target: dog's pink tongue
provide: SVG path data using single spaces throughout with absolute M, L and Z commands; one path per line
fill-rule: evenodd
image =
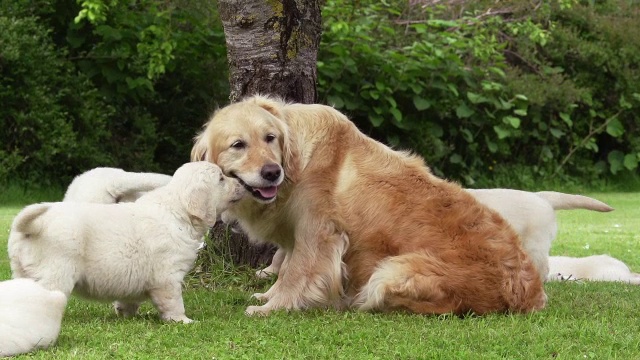
M 277 186 L 272 186 L 270 187 L 260 188 L 256 188 L 256 190 L 260 193 L 262 197 L 267 198 L 271 198 L 277 195 Z

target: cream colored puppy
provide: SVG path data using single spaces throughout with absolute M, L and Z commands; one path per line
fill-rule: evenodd
M 548 261 L 550 248 L 557 234 L 556 210 L 584 209 L 602 212 L 608 212 L 614 209 L 603 202 L 585 196 L 548 191 L 538 192 L 531 192 L 509 189 L 467 189 L 479 202 L 496 211 L 513 227 L 520 237 L 524 249 L 532 259 L 538 270 L 543 281 L 547 278 L 549 271 Z
M 50 291 L 30 279 L 14 279 L 0 282 L 0 357 L 12 356 L 30 352 L 34 350 L 47 348 L 55 343 L 59 334 L 64 310 L 68 299 L 61 291 Z
M 65 194 L 63 201 L 73 201 L 99 203 L 133 202 L 145 193 L 158 187 L 166 185 L 171 179 L 171 176 L 162 174 L 152 173 L 148 173 L 128 172 L 118 168 L 100 167 L 85 172 L 75 177 L 69 186 Z
M 617 259 L 607 255 L 595 255 L 581 258 L 562 256 L 549 256 L 549 268 L 548 281 L 575 280 L 604 281 L 617 281 L 640 285 L 640 274 L 633 273 L 626 264 Z
M 602 212 L 612 211 L 613 208 L 602 202 L 586 196 L 547 191 L 539 192 L 530 192 L 518 190 L 498 188 L 494 189 L 465 189 L 477 200 L 486 206 L 496 211 L 510 224 L 520 237 L 524 249 L 531 258 L 539 272 L 543 282 L 549 273 L 549 251 L 557 233 L 556 210 L 584 209 Z M 266 268 L 256 272 L 256 276 L 264 278 L 278 273 L 285 258 L 285 251 L 279 249 L 274 256 L 271 265 Z M 226 219 L 223 215 L 223 221 L 232 223 L 233 219 Z
M 160 313 L 163 320 L 192 322 L 185 314 L 181 290 L 183 277 L 192 268 L 202 236 L 215 222 L 219 214 L 244 195 L 245 191 L 237 180 L 224 176 L 216 165 L 205 162 L 195 162 L 181 166 L 168 184 L 144 195 L 134 203 L 98 204 L 73 202 L 43 203 L 29 206 L 22 210 L 14 220 L 9 238 L 9 254 L 14 278 L 31 277 L 47 288 L 63 291 L 67 296 L 73 291 L 90 298 L 101 300 L 118 300 L 116 308 L 117 312 L 126 316 L 134 315 L 141 301 L 150 298 Z

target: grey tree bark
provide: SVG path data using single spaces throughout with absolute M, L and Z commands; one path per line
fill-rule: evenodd
M 258 93 L 278 96 L 288 101 L 300 103 L 314 103 L 317 99 L 316 81 L 317 77 L 316 63 L 321 34 L 321 0 L 218 0 L 218 6 L 225 34 L 230 75 L 230 99 L 232 103 L 244 97 Z M 269 262 L 275 250 L 272 245 L 258 246 L 251 245 L 245 235 L 230 233 L 229 253 L 236 264 L 245 264 L 255 267 L 261 266 Z M 214 239 L 222 239 L 229 234 L 226 228 L 216 227 L 214 231 Z
M 321 34 L 321 13 L 319 0 L 219 0 L 219 9 L 225 33 L 229 65 L 230 69 L 231 101 L 235 101 L 244 96 L 259 93 L 278 95 L 286 100 L 304 103 L 314 103 L 317 97 L 316 86 L 317 74 L 316 70 L 317 52 Z

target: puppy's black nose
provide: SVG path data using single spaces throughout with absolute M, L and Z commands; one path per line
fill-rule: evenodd
M 281 173 L 281 168 L 279 165 L 275 164 L 267 164 L 262 167 L 261 172 L 261 176 L 265 179 L 270 181 L 274 181 L 278 179 L 280 177 Z

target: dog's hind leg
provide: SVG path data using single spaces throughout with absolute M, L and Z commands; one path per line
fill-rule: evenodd
M 122 316 L 126 318 L 135 316 L 139 308 L 140 304 L 141 303 L 131 302 L 115 301 L 113 304 L 115 312 L 118 316 Z
M 167 321 L 173 321 L 187 323 L 194 322 L 185 315 L 185 310 L 182 295 L 181 283 L 177 282 L 178 283 L 171 283 L 163 284 L 163 286 L 157 287 L 149 291 L 149 294 L 153 303 L 159 312 L 162 320 Z
M 412 253 L 389 258 L 382 262 L 374 272 L 368 282 L 355 298 L 352 306 L 360 310 L 408 310 L 412 312 L 426 314 L 441 314 L 452 313 L 460 315 L 474 313 L 479 315 L 491 312 L 504 312 L 508 311 L 525 312 L 542 308 L 546 302 L 546 296 L 542 290 L 542 284 L 533 268 L 528 270 L 529 278 L 517 276 L 505 276 L 501 270 L 493 269 L 491 264 L 486 264 L 485 269 L 469 266 L 462 258 L 459 263 L 446 261 L 426 253 Z M 527 289 L 529 282 L 539 285 L 540 293 Z M 518 294 L 511 294 L 511 290 L 528 294 L 521 299 L 516 299 Z
M 412 312 L 426 314 L 435 314 L 456 313 L 460 312 L 460 303 L 456 301 L 444 291 L 443 284 L 447 279 L 444 268 L 440 272 L 428 265 L 437 263 L 437 259 L 427 259 L 417 254 L 406 255 L 393 257 L 381 263 L 372 275 L 367 284 L 363 287 L 354 300 L 352 306 L 360 310 L 367 311 L 408 310 Z

